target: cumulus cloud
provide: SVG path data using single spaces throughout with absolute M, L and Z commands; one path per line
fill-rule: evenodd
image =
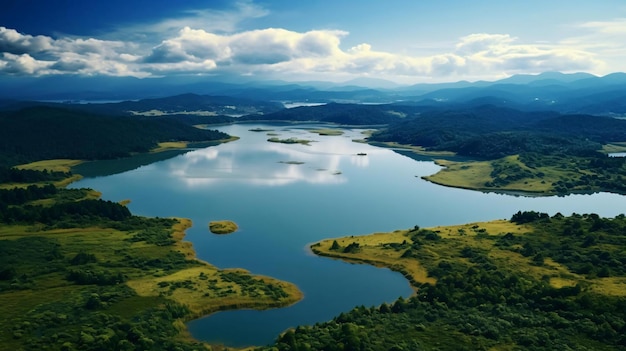
M 0 49 L 3 53 L 0 57 L 0 74 L 23 75 L 75 74 L 90 75 L 101 75 L 145 77 L 149 75 L 136 65 L 130 66 L 138 58 L 133 54 L 138 45 L 132 43 L 127 43 L 119 41 L 109 41 L 92 38 L 66 38 L 56 39 L 46 36 L 34 36 L 20 33 L 13 29 L 0 27 Z
M 27 75 L 70 74 L 148 77 L 172 74 L 196 74 L 223 73 L 257 75 L 271 75 L 281 78 L 307 77 L 328 78 L 339 75 L 345 77 L 361 75 L 415 79 L 432 78 L 486 77 L 505 76 L 518 73 L 537 73 L 545 71 L 594 71 L 605 65 L 592 50 L 571 43 L 524 43 L 519 39 L 508 34 L 474 33 L 461 38 L 445 52 L 435 55 L 416 56 L 375 50 L 371 44 L 363 43 L 346 49 L 342 48 L 342 41 L 349 33 L 337 30 L 315 30 L 300 32 L 279 28 L 269 28 L 231 33 L 217 32 L 186 26 L 149 46 L 142 42 L 88 38 L 56 38 L 25 34 L 0 26 L 0 74 Z M 621 36 L 626 20 L 615 23 L 588 23 L 583 26 L 589 30 Z M 260 11 L 251 8 L 252 14 Z
M 525 73 L 536 73 L 548 71 L 564 71 L 593 70 L 601 66 L 603 62 L 597 59 L 593 53 L 559 45 L 517 44 L 518 39 L 506 35 L 481 33 L 483 34 L 473 34 L 462 38 L 456 46 L 455 53 L 464 61 L 465 71 L 475 74 L 487 74 L 491 72 L 501 72 L 506 74 Z
M 39 52 L 50 49 L 52 39 L 44 36 L 38 36 L 24 35 L 13 29 L 6 28 L 0 26 L 0 52 L 15 54 L 23 54 Z
M 51 64 L 50 62 L 38 61 L 28 54 L 24 54 L 18 55 L 10 53 L 3 53 L 2 59 L 0 61 L 0 68 L 3 72 L 11 74 L 22 75 L 32 75 L 43 69 L 47 69 Z

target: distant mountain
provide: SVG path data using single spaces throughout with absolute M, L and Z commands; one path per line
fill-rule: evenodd
M 368 88 L 377 89 L 385 89 L 390 90 L 399 88 L 403 87 L 403 85 L 387 80 L 374 78 L 364 77 L 359 77 L 361 78 L 356 78 L 339 84 L 342 86 L 350 86 L 362 88 L 364 87 Z
M 545 85 L 545 82 L 549 82 L 549 84 L 560 83 L 570 83 L 582 79 L 597 78 L 596 76 L 591 74 L 582 72 L 569 74 L 558 72 L 546 72 L 536 75 L 516 75 L 497 81 L 498 84 L 536 84 Z
M 441 105 L 456 107 L 471 105 L 476 106 L 475 102 L 483 103 L 486 97 L 490 103 L 502 107 L 513 107 L 527 111 L 548 110 L 558 111 L 564 113 L 584 113 L 611 116 L 626 116 L 626 107 L 624 102 L 626 97 L 626 74 L 620 73 L 599 77 L 583 73 L 565 74 L 552 72 L 541 75 L 531 76 L 515 76 L 495 82 L 459 83 L 440 85 L 441 88 L 417 95 L 410 96 L 408 99 L 415 101 L 425 100 L 436 101 Z
M 289 82 L 272 80 L 262 81 L 246 81 L 242 79 L 222 81 L 223 77 L 202 76 L 196 77 L 173 77 L 145 79 L 112 77 L 49 76 L 37 78 L 15 77 L 4 77 L 0 82 L 0 97 L 9 100 L 43 100 L 61 102 L 75 102 L 111 100 L 120 101 L 163 98 L 191 93 L 203 96 L 221 96 L 224 101 L 230 98 L 243 99 L 256 102 L 252 103 L 241 102 L 222 104 L 240 106 L 240 110 L 233 112 L 216 106 L 220 103 L 214 102 L 213 113 L 225 114 L 270 113 L 272 109 L 270 105 L 262 106 L 258 101 L 291 102 L 389 103 L 401 101 L 407 104 L 425 101 L 431 106 L 448 107 L 477 106 L 488 100 L 491 104 L 531 111 L 542 110 L 553 110 L 565 113 L 585 113 L 612 116 L 626 116 L 626 108 L 622 102 L 626 96 L 626 73 L 615 73 L 600 77 L 585 73 L 572 73 L 547 72 L 536 75 L 517 75 L 496 81 L 461 82 L 402 86 L 385 80 L 369 78 L 359 78 L 341 83 L 311 81 L 307 82 Z M 143 101 L 139 104 L 126 103 L 124 107 L 128 110 L 147 107 L 149 102 Z M 196 101 L 187 101 L 195 106 L 205 108 L 206 104 L 200 104 Z M 0 108 L 5 107 L 15 102 L 0 102 Z M 195 108 L 187 105 L 187 110 Z

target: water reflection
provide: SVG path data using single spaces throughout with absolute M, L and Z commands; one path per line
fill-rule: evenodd
M 370 158 L 366 155 L 357 155 L 370 146 L 352 142 L 350 138 L 359 136 L 360 130 L 349 130 L 346 137 L 338 136 L 320 136 L 301 129 L 283 129 L 279 131 L 281 139 L 294 137 L 311 141 L 308 145 L 275 143 L 261 140 L 251 151 L 249 142 L 237 141 L 215 148 L 207 148 L 190 152 L 169 162 L 153 165 L 158 168 L 167 167 L 169 176 L 176 179 L 190 187 L 211 186 L 221 182 L 237 182 L 260 186 L 280 186 L 300 182 L 315 184 L 342 184 L 349 180 L 343 173 L 343 169 L 350 165 L 366 169 L 370 164 Z M 256 138 L 268 138 L 260 133 Z

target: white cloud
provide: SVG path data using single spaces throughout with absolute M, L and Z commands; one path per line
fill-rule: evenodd
M 51 48 L 51 38 L 43 36 L 38 36 L 24 35 L 13 29 L 11 29 L 0 26 L 0 52 L 4 52 L 14 54 L 22 54 L 40 52 Z
M 331 80 L 338 77 L 370 76 L 413 81 L 430 79 L 447 80 L 502 77 L 518 73 L 537 73 L 545 71 L 579 71 L 600 72 L 607 69 L 607 60 L 613 56 L 622 59 L 626 52 L 621 40 L 626 32 L 626 18 L 610 22 L 591 22 L 579 25 L 588 34 L 554 43 L 525 43 L 520 39 L 507 34 L 476 33 L 460 38 L 456 44 L 438 54 L 419 56 L 378 51 L 366 42 L 347 49 L 342 49 L 341 42 L 349 33 L 337 30 L 315 30 L 300 32 L 279 28 L 270 28 L 230 33 L 185 26 L 150 45 L 141 41 L 106 40 L 95 38 L 56 38 L 23 34 L 11 29 L 0 27 L 0 74 L 27 75 L 70 74 L 148 77 L 172 74 L 197 74 L 216 73 L 264 76 L 286 79 L 310 78 Z M 244 1 L 238 5 L 238 10 L 230 15 L 239 19 L 265 15 L 264 10 Z
M 18 55 L 4 52 L 0 61 L 0 65 L 1 71 L 9 74 L 24 75 L 31 75 L 36 74 L 41 70 L 47 69 L 52 63 L 43 61 L 38 61 L 28 54 L 24 54 Z
M 236 32 L 240 24 L 246 20 L 264 17 L 269 13 L 266 9 L 248 0 L 242 0 L 234 3 L 232 8 L 223 10 L 207 9 L 190 10 L 179 14 L 173 14 L 173 18 L 168 18 L 159 22 L 138 24 L 130 26 L 126 25 L 109 34 L 110 37 L 116 38 L 128 38 L 130 34 L 132 40 L 150 41 L 151 40 L 160 40 L 165 36 L 170 36 L 174 35 L 183 28 L 188 27 L 221 34 Z

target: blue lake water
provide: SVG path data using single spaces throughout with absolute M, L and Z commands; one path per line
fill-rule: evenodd
M 325 321 L 358 305 L 372 306 L 411 295 L 409 284 L 399 273 L 366 265 L 352 264 L 312 255 L 308 249 L 309 244 L 320 239 L 408 228 L 455 224 L 506 218 L 519 210 L 534 210 L 551 214 L 594 213 L 609 217 L 625 212 L 626 196 L 607 193 L 558 197 L 528 197 L 479 192 L 438 186 L 419 178 L 439 171 L 439 167 L 431 161 L 418 161 L 389 150 L 351 141 L 363 138 L 360 129 L 343 129 L 346 134 L 339 136 L 320 136 L 305 130 L 319 125 L 283 125 L 237 124 L 217 128 L 242 139 L 229 143 L 193 151 L 118 174 L 82 179 L 71 187 L 89 187 L 102 191 L 104 199 L 115 201 L 130 199 L 129 209 L 136 215 L 190 218 L 195 225 L 187 231 L 186 239 L 192 242 L 199 258 L 222 268 L 241 267 L 257 273 L 296 283 L 305 295 L 304 299 L 291 307 L 262 311 L 245 310 L 221 312 L 187 323 L 192 335 L 201 340 L 236 347 L 268 344 L 288 327 Z M 240 227 L 239 232 L 224 236 L 211 235 L 208 229 L 208 222 L 222 219 L 234 220 Z M 313 140 L 310 145 L 270 143 L 268 133 L 278 134 L 279 139 L 292 137 Z M 253 128 L 273 129 L 268 132 L 252 132 Z

